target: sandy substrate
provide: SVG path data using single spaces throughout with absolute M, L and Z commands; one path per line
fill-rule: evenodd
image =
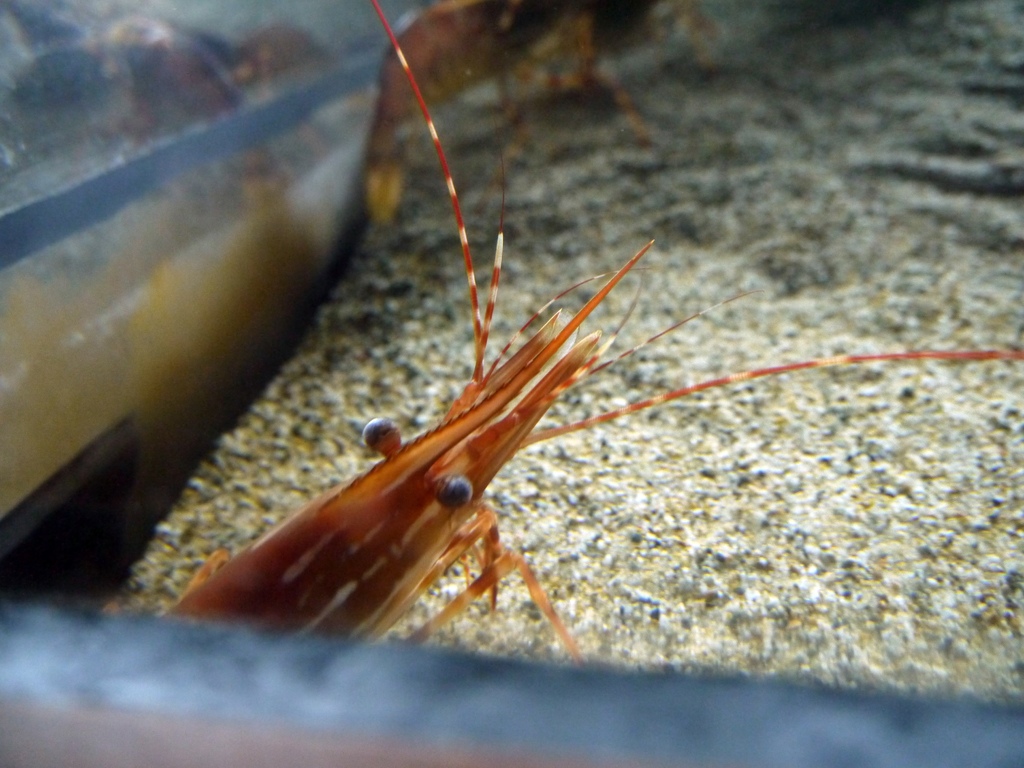
M 1021 163 L 1024 116 L 1006 90 L 982 85 L 1013 82 L 1024 33 L 1024 12 L 1009 0 L 928 5 L 900 22 L 768 34 L 762 15 L 728 15 L 733 4 L 706 4 L 720 23 L 715 77 L 700 72 L 684 35 L 612 62 L 650 128 L 654 146 L 639 147 L 626 121 L 605 96 L 550 96 L 524 104 L 528 144 L 507 167 L 505 208 L 507 247 L 497 337 L 502 339 L 559 287 L 617 266 L 650 238 L 657 239 L 622 349 L 696 311 L 750 289 L 761 292 L 728 304 L 589 381 L 552 412 L 555 425 L 721 373 L 840 353 L 1020 347 L 1024 325 L 1024 224 L 1018 191 L 985 184 Z M 489 491 L 506 543 L 524 552 L 589 660 L 633 667 L 713 670 L 814 679 L 844 685 L 1021 697 L 1024 691 L 1024 363 L 951 364 L 928 362 L 813 371 L 736 385 L 526 449 L 496 478 Z M 125 602 L 148 611 L 170 604 L 204 556 L 219 546 L 236 549 L 315 493 L 368 467 L 373 459 L 359 443 L 360 428 L 371 416 L 390 415 L 411 435 L 435 422 L 471 371 L 472 345 L 464 283 L 448 203 L 429 147 L 413 143 L 409 189 L 395 225 L 371 230 L 355 263 L 290 364 L 199 470 L 137 570 Z M 440 111 L 437 120 L 470 215 L 471 237 L 487 274 L 498 200 L 488 189 L 502 144 L 493 102 L 484 93 Z M 448 646 L 541 659 L 567 657 L 516 576 L 504 582 L 496 615 L 477 604 L 433 641 Z M 418 605 L 397 634 L 407 633 L 463 584 L 458 572 Z M 613 328 L 635 294 L 635 284 L 611 300 L 602 327 Z

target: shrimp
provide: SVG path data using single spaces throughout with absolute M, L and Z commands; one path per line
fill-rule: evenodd
M 493 602 L 499 582 L 513 570 L 522 574 L 531 595 L 573 658 L 581 658 L 580 650 L 524 557 L 501 543 L 497 513 L 483 498 L 491 480 L 523 447 L 673 401 L 712 388 L 797 371 L 874 362 L 927 360 L 960 361 L 1024 360 L 1024 350 L 915 351 L 835 356 L 741 372 L 672 390 L 562 426 L 537 429 L 538 423 L 555 402 L 576 384 L 636 350 L 637 346 L 603 363 L 610 344 L 598 331 L 586 333 L 584 323 L 638 264 L 653 245 L 648 242 L 612 274 L 572 318 L 557 312 L 530 335 L 526 333 L 546 307 L 527 322 L 519 332 L 527 337 L 514 352 L 515 336 L 489 364 L 486 357 L 502 262 L 504 237 L 500 226 L 488 299 L 481 312 L 474 267 L 459 203 L 445 156 L 425 103 L 393 32 L 373 0 L 421 106 L 444 174 L 461 241 L 473 318 L 475 357 L 472 378 L 436 427 L 411 441 L 403 441 L 395 423 L 375 418 L 363 430 L 366 443 L 385 457 L 368 472 L 313 499 L 234 557 L 218 554 L 198 576 L 170 613 L 181 617 L 238 620 L 285 629 L 308 629 L 371 639 L 385 632 L 452 565 L 468 555 L 479 561 L 479 574 L 443 609 L 414 633 L 414 639 L 423 640 L 462 612 L 474 600 L 490 593 Z M 685 318 L 645 342 L 652 342 L 692 319 Z
M 569 74 L 549 77 L 550 85 L 563 90 L 601 85 L 611 91 L 641 143 L 648 143 L 647 130 L 627 92 L 613 77 L 596 69 L 598 54 L 631 39 L 631 32 L 640 28 L 657 0 L 572 0 L 555 3 L 544 0 L 442 0 L 409 19 L 397 33 L 413 70 L 418 73 L 428 102 L 447 100 L 458 92 L 487 79 L 517 73 L 524 77 L 532 64 L 557 58 L 577 59 L 577 69 Z M 367 151 L 366 201 L 371 218 L 378 222 L 391 221 L 400 201 L 403 187 L 397 132 L 416 106 L 408 96 L 403 70 L 391 57 L 383 63 L 379 81 L 379 93 Z M 710 22 L 700 14 L 695 0 L 684 0 L 680 14 L 691 35 L 701 66 L 710 67 L 710 57 L 702 42 L 713 32 Z

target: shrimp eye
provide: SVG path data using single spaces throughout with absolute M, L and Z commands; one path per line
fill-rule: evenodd
M 436 484 L 435 497 L 439 503 L 448 508 L 457 508 L 469 503 L 473 495 L 473 488 L 471 482 L 463 475 L 456 474 L 441 477 Z
M 397 451 L 401 446 L 401 436 L 399 427 L 393 420 L 386 418 L 375 418 L 367 423 L 362 432 L 362 439 L 367 447 L 385 456 L 389 456 Z

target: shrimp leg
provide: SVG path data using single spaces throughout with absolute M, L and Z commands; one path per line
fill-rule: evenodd
M 554 628 L 562 643 L 577 663 L 583 660 L 578 646 L 552 605 L 545 591 L 522 555 L 517 552 L 505 549 L 498 539 L 498 518 L 493 509 L 482 505 L 476 517 L 457 531 L 450 546 L 425 579 L 423 583 L 432 583 L 452 564 L 484 537 L 488 537 L 484 547 L 486 564 L 476 579 L 450 601 L 441 611 L 415 631 L 408 639 L 420 643 L 463 612 L 475 600 L 491 591 L 495 594 L 498 582 L 514 570 L 519 571 L 534 602 Z
M 219 548 L 212 553 L 189 581 L 182 594 L 182 597 L 200 586 L 208 580 L 224 565 L 230 560 L 230 554 L 228 550 L 224 548 Z

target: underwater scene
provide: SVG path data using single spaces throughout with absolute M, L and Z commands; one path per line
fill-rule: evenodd
M 402 68 L 389 58 L 375 85 L 347 96 L 366 116 L 359 132 L 298 129 L 279 157 L 305 157 L 300 171 L 235 160 L 248 184 L 236 208 L 259 197 L 260 227 L 251 231 L 237 270 L 273 269 L 240 306 L 241 317 L 287 282 L 288 268 L 248 260 L 276 233 L 281 254 L 307 231 L 265 198 L 266 181 L 314 173 L 326 143 L 357 139 L 360 167 L 346 170 L 364 229 L 340 273 L 300 248 L 295 257 L 311 265 L 287 295 L 327 294 L 291 356 L 188 476 L 181 472 L 166 517 L 147 511 L 122 583 L 97 599 L 110 613 L 173 614 L 281 629 L 428 644 L 520 659 L 776 678 L 862 689 L 1021 701 L 1024 689 L 1024 7 L 1012 0 L 911 1 L 483 0 L 418 5 L 396 30 L 446 153 L 475 265 L 474 307 L 444 174 Z M 86 41 L 61 49 L 75 61 L 23 64 L 7 91 L 22 109 L 53 116 L 52 88 L 104 90 L 78 154 L 126 140 L 147 145 L 159 124 L 172 136 L 265 98 L 255 80 L 322 68 L 333 52 L 329 27 L 303 21 L 301 3 L 287 27 L 240 7 L 239 19 L 128 27 L 112 2 Z M 194 386 L 236 337 L 228 334 L 192 370 L 191 352 L 158 367 L 157 400 Z M 0 3 L 8 31 L 64 23 L 78 11 L 71 2 L 32 22 L 24 3 Z M 162 328 L 188 323 L 189 297 L 169 313 L 133 316 L 126 344 L 139 344 L 139 316 Z M 357 23 L 381 53 L 388 42 L 367 2 Z M 270 27 L 289 53 L 263 54 L 251 31 Z M 337 236 L 330 211 L 317 215 L 316 253 Z M 503 232 L 500 288 L 490 304 L 498 230 Z M 136 50 L 128 35 L 185 42 Z M 174 14 L 152 3 L 153 19 Z

